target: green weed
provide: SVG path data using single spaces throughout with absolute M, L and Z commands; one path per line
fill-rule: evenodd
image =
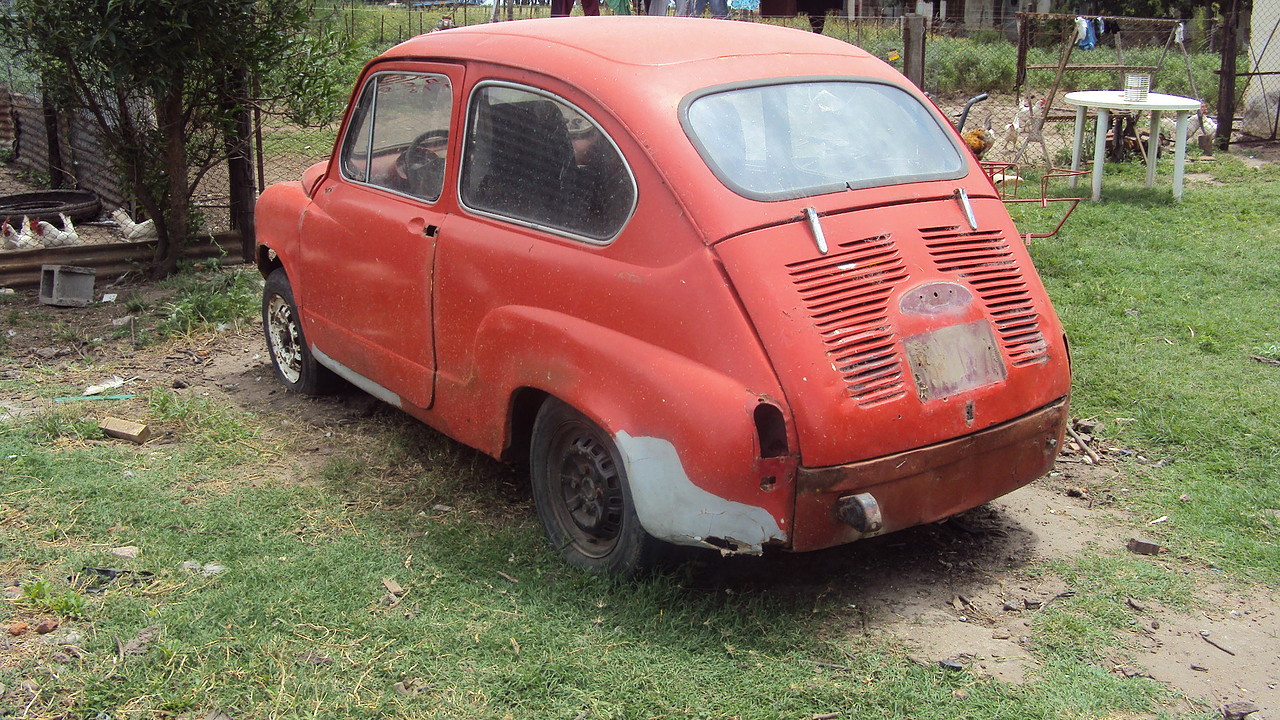
M 35 413 L 24 419 L 23 425 L 31 438 L 37 442 L 50 442 L 62 438 L 81 440 L 101 437 L 101 432 L 94 421 L 87 419 L 74 410 L 59 407 Z
M 220 325 L 237 326 L 257 314 L 261 296 L 261 279 L 255 271 L 240 268 L 228 271 L 215 269 L 209 272 L 182 272 L 167 284 L 176 291 L 173 297 L 160 307 L 163 318 L 157 330 L 163 335 L 184 335 L 199 330 L 213 329 Z
M 83 329 L 74 326 L 64 321 L 56 323 L 52 330 L 52 337 L 59 342 L 74 345 L 82 345 L 87 343 L 87 337 Z
M 243 412 L 231 407 L 214 403 L 205 398 L 180 394 L 168 388 L 156 387 L 151 390 L 147 397 L 148 408 L 152 417 L 159 421 L 176 425 L 179 432 L 215 442 L 227 442 L 252 438 L 256 433 L 248 418 Z
M 151 307 L 151 303 L 140 293 L 131 293 L 121 300 L 123 305 L 129 314 L 140 314 L 146 311 Z
M 1254 349 L 1254 353 L 1258 356 L 1266 359 L 1280 361 L 1280 343 L 1271 343 L 1264 346 L 1258 347 Z
M 57 590 L 46 580 L 40 578 L 21 584 L 22 595 L 20 601 L 23 605 L 48 611 L 62 617 L 71 618 L 81 618 L 87 615 L 88 601 L 72 589 Z

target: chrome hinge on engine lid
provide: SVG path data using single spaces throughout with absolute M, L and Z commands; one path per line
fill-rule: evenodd
M 971 229 L 977 230 L 978 226 L 970 200 L 966 190 L 963 188 L 957 188 L 953 194 L 956 200 L 959 204 Z
M 815 208 L 811 207 L 806 207 L 803 212 L 813 234 L 815 242 L 820 253 L 824 255 L 828 253 L 828 247 L 823 229 L 820 223 L 818 214 Z

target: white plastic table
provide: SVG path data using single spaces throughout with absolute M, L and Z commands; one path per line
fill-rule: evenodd
M 1176 129 L 1173 182 L 1173 195 L 1176 200 L 1181 200 L 1184 176 L 1188 117 L 1191 112 L 1201 109 L 1201 102 L 1195 99 L 1158 93 L 1150 93 L 1144 102 L 1125 101 L 1124 91 L 1078 91 L 1065 94 L 1063 99 L 1066 103 L 1077 107 L 1072 154 L 1072 170 L 1079 169 L 1082 140 L 1087 110 L 1093 107 L 1097 112 L 1097 119 L 1092 177 L 1092 200 L 1096 202 L 1100 199 L 1107 130 L 1110 124 L 1110 110 L 1121 110 L 1150 113 L 1150 135 L 1148 143 L 1146 187 L 1153 187 L 1156 157 L 1159 140 L 1159 122 L 1161 111 L 1176 112 Z M 1076 178 L 1072 176 L 1071 185 L 1075 186 Z

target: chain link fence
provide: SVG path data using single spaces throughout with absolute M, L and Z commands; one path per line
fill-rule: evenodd
M 1245 88 L 1241 111 L 1242 121 L 1240 129 L 1252 138 L 1274 142 L 1280 134 L 1280 0 L 1255 0 L 1250 37 L 1246 60 L 1248 64 L 1241 83 Z
M 972 105 L 963 129 L 988 128 L 991 145 L 984 159 L 1045 163 L 1044 152 L 1055 166 L 1069 163 L 1075 113 L 1061 104 L 1061 95 L 1074 90 L 1123 87 L 1125 67 L 1143 69 L 1153 75 L 1152 90 L 1203 99 L 1211 116 L 1217 93 L 1217 27 L 1210 21 L 1185 23 L 1180 44 L 1173 35 L 1176 22 L 1110 18 L 1098 24 L 1093 43 L 1088 49 L 1073 44 L 1067 69 L 1058 77 L 1057 68 L 1074 36 L 1074 17 L 1030 16 L 1020 25 L 1012 20 L 966 23 L 963 18 L 932 20 L 925 46 L 924 90 L 959 124 L 967 102 L 983 93 L 989 97 Z M 457 25 L 489 22 L 495 13 L 491 6 L 466 6 L 426 9 L 353 6 L 338 10 L 343 30 L 369 58 L 396 43 L 440 26 L 442 21 Z M 264 117 L 261 182 L 296 179 L 307 166 L 329 156 L 337 126 L 304 130 Z M 832 13 L 825 24 L 824 33 L 858 46 L 903 71 L 903 30 L 901 17 L 847 17 Z M 734 9 L 734 19 L 810 29 L 806 17 L 764 18 L 754 11 Z M 513 5 L 513 17 L 541 17 L 550 14 L 546 5 Z M 1033 123 L 1042 116 L 1044 151 L 1033 136 Z M 1057 80 L 1053 103 L 1044 102 Z M 1212 126 L 1193 123 L 1193 134 Z M 1034 153 L 1027 152 L 1029 140 L 1035 141 Z M 505 18 L 506 7 L 497 12 Z

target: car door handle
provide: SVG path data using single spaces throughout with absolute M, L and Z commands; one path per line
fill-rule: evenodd
M 435 224 L 428 224 L 423 217 L 414 217 L 407 222 L 406 227 L 410 234 L 415 235 L 420 235 L 424 237 L 436 238 L 439 233 L 439 226 Z

